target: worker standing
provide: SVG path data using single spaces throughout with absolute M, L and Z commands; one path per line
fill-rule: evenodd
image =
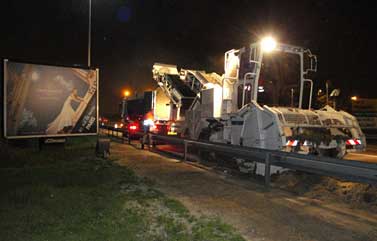
M 150 135 L 150 128 L 155 125 L 154 124 L 153 120 L 149 119 L 145 119 L 143 122 L 143 130 L 144 134 L 142 138 L 142 149 L 144 149 L 144 144 L 148 144 L 149 147 L 151 143 L 152 145 L 152 143 L 149 133 Z

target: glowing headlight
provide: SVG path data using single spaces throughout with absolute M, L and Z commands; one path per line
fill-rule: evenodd
M 276 48 L 277 44 L 275 40 L 271 37 L 266 37 L 262 39 L 261 44 L 262 50 L 265 52 L 269 52 L 273 51 Z
M 154 121 L 151 119 L 147 119 L 143 121 L 143 125 L 146 126 L 154 126 Z

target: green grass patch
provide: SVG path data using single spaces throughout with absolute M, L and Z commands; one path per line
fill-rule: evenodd
M 1 143 L 0 154 L 0 223 L 1 240 L 65 240 L 100 240 L 225 240 L 243 240 L 232 228 L 218 220 L 193 217 L 181 203 L 167 197 L 153 187 L 153 183 L 145 179 L 137 177 L 131 170 L 116 164 L 111 160 L 106 160 L 95 157 L 94 152 L 96 138 L 91 137 L 69 139 L 65 146 L 46 147 L 40 152 L 31 148 L 6 146 Z

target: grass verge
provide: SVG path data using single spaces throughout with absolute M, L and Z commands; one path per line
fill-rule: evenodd
M 153 184 L 149 181 L 138 177 L 128 169 L 114 164 L 113 160 L 105 160 L 94 156 L 95 138 L 83 137 L 70 139 L 64 147 L 48 147 L 40 152 L 28 148 L 12 147 L 1 144 L 0 155 L 0 224 L 1 240 L 102 240 L 228 240 L 232 241 L 243 240 L 241 236 L 237 234 L 233 228 L 216 219 L 211 219 L 204 217 L 199 218 L 191 216 L 187 209 L 178 201 L 168 198 L 164 194 L 153 188 Z

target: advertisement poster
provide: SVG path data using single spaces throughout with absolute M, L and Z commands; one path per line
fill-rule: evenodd
M 4 132 L 6 138 L 50 137 L 98 134 L 98 70 L 22 63 L 4 60 Z

